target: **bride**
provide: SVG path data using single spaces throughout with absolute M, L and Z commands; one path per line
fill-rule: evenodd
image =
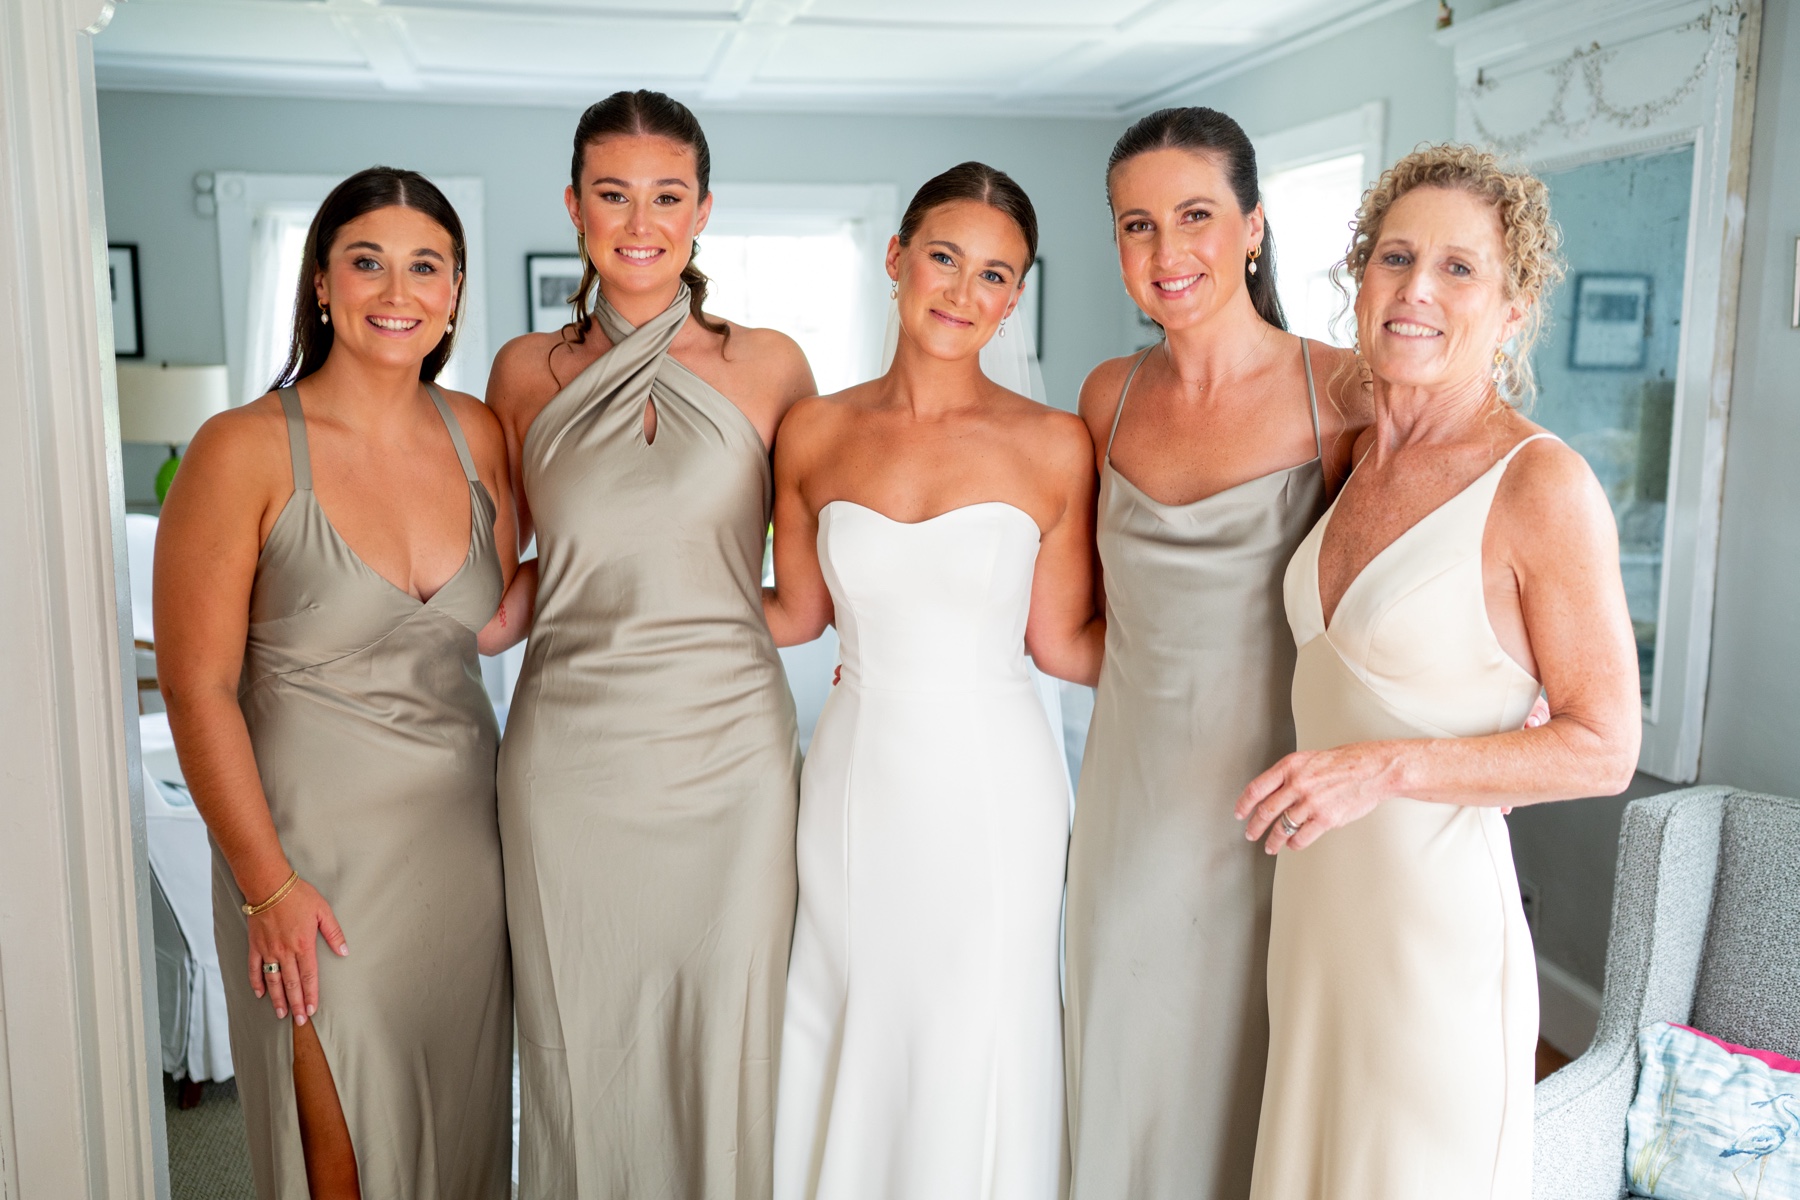
M 765 589 L 764 608 L 778 646 L 809 641 L 835 622 L 841 642 L 842 678 L 820 717 L 802 778 L 798 841 L 800 895 L 782 1041 L 775 1157 L 776 1200 L 954 1200 L 983 1197 L 1053 1200 L 1060 1192 L 1064 1153 L 1058 946 L 1069 798 L 1059 750 L 1027 672 L 1026 651 L 1045 673 L 1092 685 L 1104 641 L 1091 581 L 1092 444 L 1080 419 L 1007 390 L 983 375 L 979 352 L 1013 311 L 1036 250 L 1036 218 L 1026 194 L 1002 171 L 967 162 L 928 181 L 913 198 L 887 251 L 900 329 L 891 368 L 875 381 L 797 404 L 782 422 L 775 448 L 774 589 Z

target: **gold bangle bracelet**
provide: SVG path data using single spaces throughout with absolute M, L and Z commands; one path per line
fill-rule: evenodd
M 286 881 L 267 899 L 259 904 L 246 903 L 240 906 L 243 913 L 247 916 L 256 916 L 278 904 L 297 885 L 299 878 L 297 871 L 292 871 Z

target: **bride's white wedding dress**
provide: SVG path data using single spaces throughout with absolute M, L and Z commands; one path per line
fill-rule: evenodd
M 823 709 L 803 774 L 798 836 L 799 901 L 781 1049 L 774 1183 L 776 1200 L 1055 1200 L 1062 1188 L 1064 1136 L 1058 943 L 1068 824 L 1068 790 L 1060 754 L 1026 669 L 1024 634 L 1040 531 L 1030 515 L 1003 501 L 973 504 L 909 525 L 848 501 L 833 501 L 819 513 L 818 550 L 842 645 L 842 679 Z

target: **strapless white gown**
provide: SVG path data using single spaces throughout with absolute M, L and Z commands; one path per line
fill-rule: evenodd
M 970 505 L 909 525 L 853 503 L 834 500 L 819 513 L 818 554 L 834 604 L 844 671 L 818 722 L 802 778 L 798 839 L 799 901 L 781 1046 L 774 1191 L 779 1200 L 1054 1200 L 1063 1188 L 1064 1132 L 1058 944 L 1068 825 L 1067 783 L 1059 752 L 1027 671 L 1023 639 L 1041 531 L 1025 512 L 1001 501 Z

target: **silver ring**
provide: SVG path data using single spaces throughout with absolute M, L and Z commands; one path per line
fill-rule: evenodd
M 1297 824 L 1291 820 L 1285 810 L 1278 816 L 1278 822 L 1285 833 L 1290 837 L 1296 834 L 1304 822 Z
M 281 968 L 277 962 L 266 962 L 262 964 L 262 970 L 267 974 L 271 975 L 279 973 Z

